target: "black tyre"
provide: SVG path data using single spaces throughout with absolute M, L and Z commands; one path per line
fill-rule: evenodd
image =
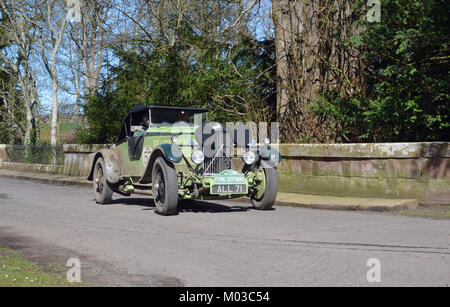
M 112 198 L 113 190 L 110 184 L 106 181 L 105 164 L 103 158 L 100 157 L 96 162 L 94 170 L 94 177 L 93 184 L 94 190 L 96 197 L 96 202 L 99 204 L 105 204 L 110 203 Z
M 256 195 L 252 196 L 251 201 L 254 208 L 260 210 L 268 210 L 272 208 L 275 202 L 278 190 L 278 176 L 277 169 L 273 167 L 268 168 L 263 169 L 265 177 L 265 191 L 256 194 Z
M 172 215 L 177 213 L 178 195 L 178 188 L 177 175 L 174 167 L 172 163 L 168 162 L 162 157 L 158 157 L 155 162 L 153 166 L 152 175 L 152 190 L 155 204 L 157 212 L 162 215 Z

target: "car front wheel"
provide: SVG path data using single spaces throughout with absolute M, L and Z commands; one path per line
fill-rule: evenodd
M 275 202 L 278 191 L 278 176 L 277 169 L 273 167 L 267 168 L 261 168 L 257 171 L 261 172 L 261 179 L 258 184 L 257 188 L 257 192 L 251 197 L 252 204 L 255 209 L 264 210 L 268 210 L 272 208 Z
M 176 214 L 177 210 L 178 198 L 178 188 L 177 175 L 174 166 L 170 163 L 166 161 L 163 157 L 158 157 L 155 162 L 153 167 L 152 174 L 152 191 L 157 212 L 162 215 L 171 215 Z

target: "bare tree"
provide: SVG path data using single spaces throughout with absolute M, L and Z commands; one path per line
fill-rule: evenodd
M 0 74 L 0 117 L 2 120 L 2 126 L 7 128 L 8 135 L 6 138 L 10 142 L 14 140 L 18 134 L 24 137 L 26 129 L 23 125 L 23 120 L 22 116 L 23 110 L 23 102 L 21 98 L 20 93 L 17 88 L 17 80 L 13 78 L 13 76 L 9 74 L 9 75 L 1 71 Z
M 75 111 L 77 122 L 80 123 L 82 118 L 81 114 L 82 100 L 82 72 L 83 74 L 82 66 L 82 62 L 80 52 L 80 50 L 75 47 L 73 41 L 69 40 L 67 44 L 68 56 L 68 64 L 72 81 L 75 97 L 76 113 Z
M 52 81 L 52 105 L 51 128 L 51 132 L 50 139 L 53 146 L 57 144 L 58 112 L 59 103 L 58 100 L 58 79 L 57 58 L 58 52 L 66 26 L 67 21 L 70 11 L 64 6 L 59 5 L 60 2 L 55 0 L 47 0 L 45 3 L 45 7 L 42 8 L 41 14 L 44 18 L 43 22 L 38 24 L 39 30 L 38 40 L 40 45 L 40 54 L 45 67 Z
M 103 62 L 103 55 L 105 46 L 106 24 L 110 8 L 114 4 L 113 1 L 103 0 L 94 0 L 90 1 L 83 1 L 81 4 L 81 18 L 80 22 L 70 22 L 70 36 L 76 47 L 75 51 L 77 56 L 77 60 L 81 66 L 84 86 L 84 92 L 85 96 L 89 95 L 97 88 L 100 74 Z
M 0 0 L 0 6 L 5 17 L 8 21 L 0 26 L 7 27 L 3 32 L 10 34 L 2 39 L 6 39 L 8 43 L 5 47 L 0 50 L 0 57 L 5 64 L 0 67 L 5 72 L 12 75 L 17 79 L 22 91 L 24 102 L 26 115 L 25 142 L 27 144 L 37 141 L 38 137 L 37 116 L 37 109 L 36 70 L 33 66 L 32 58 L 36 32 L 35 23 L 38 18 L 34 11 L 29 9 L 29 5 L 35 4 L 32 1 Z
M 140 10 L 137 16 L 132 20 L 139 23 L 141 29 L 151 41 L 158 42 L 165 47 L 169 47 L 173 45 L 176 38 L 176 30 L 180 27 L 182 23 L 186 23 L 190 25 L 198 35 L 201 35 L 216 43 L 220 43 L 233 41 L 247 25 L 250 20 L 254 8 L 259 4 L 261 0 L 220 0 L 216 1 L 202 0 L 162 0 L 158 1 L 150 0 L 140 0 L 138 5 Z

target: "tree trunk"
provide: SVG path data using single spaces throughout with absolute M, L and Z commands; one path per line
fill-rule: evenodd
M 272 4 L 272 17 L 275 30 L 276 42 L 277 72 L 277 114 L 280 125 L 282 140 L 286 142 L 312 141 L 327 142 L 334 142 L 334 127 L 327 127 L 310 111 L 310 107 L 317 102 L 321 94 L 331 91 L 336 90 L 342 95 L 350 95 L 365 88 L 362 76 L 363 66 L 358 48 L 348 45 L 348 39 L 358 30 L 353 27 L 352 2 L 345 0 L 274 0 Z
M 58 83 L 57 77 L 54 76 L 52 82 L 52 107 L 51 128 L 51 145 L 55 146 L 57 143 L 57 133 L 58 113 L 58 106 L 59 108 L 57 95 Z
M 38 117 L 36 105 L 37 104 L 36 99 L 36 90 L 35 85 L 33 79 L 25 81 L 23 77 L 19 77 L 20 82 L 22 90 L 24 97 L 25 113 L 26 117 L 26 126 L 25 133 L 24 144 L 33 144 L 37 142 L 39 137 L 37 130 L 37 117 Z M 24 68 L 28 66 L 24 65 Z

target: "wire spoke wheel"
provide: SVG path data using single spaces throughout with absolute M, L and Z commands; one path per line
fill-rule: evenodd
M 95 180 L 96 188 L 96 193 L 99 195 L 101 195 L 103 192 L 104 187 L 103 186 L 104 177 L 103 170 L 102 166 L 99 163 L 97 166 L 97 175 Z
M 158 167 L 156 181 L 156 191 L 155 200 L 159 203 L 164 203 L 165 201 L 165 186 L 164 175 L 160 167 Z

